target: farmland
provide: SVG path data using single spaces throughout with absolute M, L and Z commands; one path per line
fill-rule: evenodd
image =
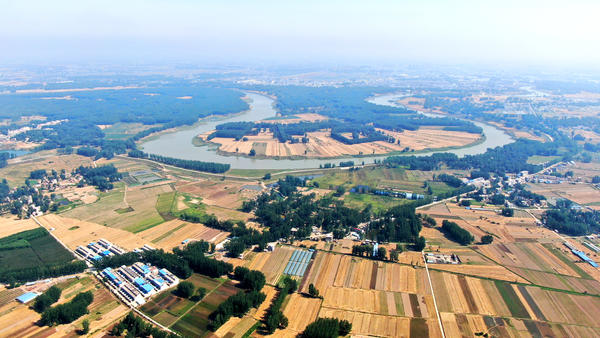
M 59 238 L 64 243 L 73 250 L 80 245 L 86 245 L 91 242 L 96 241 L 101 238 L 103 238 L 125 249 L 130 250 L 141 247 L 147 243 L 137 235 L 124 230 L 108 227 L 95 223 L 87 222 L 52 214 L 48 214 L 38 219 L 43 226 L 47 229 L 52 229 L 53 234 Z
M 308 132 L 306 137 L 310 140 L 306 143 L 283 143 L 277 140 L 270 131 L 247 136 L 243 139 L 239 140 L 217 137 L 210 139 L 210 142 L 219 144 L 219 152 L 227 154 L 240 154 L 247 155 L 251 150 L 255 150 L 256 156 L 270 158 L 296 158 L 300 157 L 315 158 L 332 158 L 347 155 L 367 155 L 400 152 L 408 148 L 415 151 L 430 149 L 439 149 L 451 147 L 461 147 L 480 141 L 480 135 L 471 133 L 456 131 L 448 131 L 433 127 L 422 127 L 415 131 L 407 130 L 396 132 L 384 130 L 379 131 L 400 141 L 396 144 L 383 141 L 366 142 L 352 145 L 343 143 L 332 138 L 329 131 L 322 131 Z M 208 132 L 198 137 L 205 141 L 212 132 Z
M 38 228 L 17 233 L 11 235 L 0 239 L 0 271 L 4 280 L 9 274 L 30 270 L 49 268 L 56 266 L 60 266 L 74 260 L 74 256 L 57 242 L 45 229 Z
M 180 245 L 185 240 L 203 240 L 212 243 L 218 243 L 224 240 L 229 234 L 229 233 L 206 227 L 201 224 L 188 223 L 177 219 L 174 219 L 138 233 L 137 235 L 144 240 L 150 243 L 155 247 L 161 248 L 168 251 Z
M 176 296 L 170 291 L 165 291 L 154 297 L 147 303 L 141 307 L 141 310 L 158 322 L 176 331 L 185 336 L 202 336 L 208 332 L 208 315 L 217 308 L 218 305 L 239 291 L 231 282 L 218 280 L 195 274 L 187 280 L 193 283 L 195 287 L 202 287 L 207 290 L 207 294 L 203 300 L 196 302 Z
M 492 211 L 463 209 L 450 201 L 420 209 L 439 222 L 444 219 L 451 220 L 477 237 L 487 234 L 494 236 L 494 243 L 485 245 L 478 244 L 465 247 L 447 240 L 439 230 L 431 227 L 425 233 L 427 238 L 431 240 L 429 249 L 459 255 L 462 265 L 429 264 L 432 283 L 444 329 L 447 335 L 472 335 L 478 332 L 491 332 L 502 336 L 517 335 L 544 335 L 557 336 L 573 334 L 577 335 L 586 334 L 597 335 L 600 327 L 587 314 L 597 313 L 596 307 L 600 304 L 597 294 L 600 287 L 599 281 L 586 271 L 592 269 L 575 261 L 575 257 L 563 245 L 564 240 L 551 231 L 536 225 L 533 218 L 526 213 L 519 217 L 503 217 Z M 580 316 L 573 316 L 572 313 L 586 313 Z
M 109 327 L 114 321 L 119 319 L 126 314 L 129 310 L 126 306 L 121 304 L 111 295 L 109 291 L 101 287 L 100 283 L 90 276 L 80 275 L 81 278 L 75 278 L 56 284 L 62 291 L 62 295 L 58 303 L 69 302 L 76 294 L 89 290 L 93 292 L 94 298 L 94 302 L 88 306 L 89 314 L 83 316 L 70 324 L 65 324 L 52 327 L 36 325 L 40 315 L 28 306 L 13 301 L 0 306 L 0 310 L 3 315 L 0 318 L 0 336 L 34 336 L 38 335 L 43 336 L 53 335 L 58 336 L 68 336 L 75 335 L 77 330 L 81 329 L 81 322 L 86 319 L 90 322 L 90 334 L 96 334 L 101 333 Z M 24 290 L 18 290 L 19 294 L 24 292 Z

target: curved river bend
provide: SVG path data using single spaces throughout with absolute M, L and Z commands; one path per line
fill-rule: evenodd
M 216 125 L 228 122 L 251 121 L 256 121 L 276 116 L 276 112 L 273 106 L 274 100 L 266 96 L 250 92 L 245 93 L 251 99 L 249 111 L 219 119 L 203 122 L 193 127 L 159 135 L 157 138 L 144 142 L 141 146 L 145 152 L 170 157 L 211 162 L 228 163 L 232 168 L 241 169 L 299 169 L 318 168 L 320 164 L 335 163 L 346 160 L 353 160 L 357 163 L 363 162 L 372 163 L 374 159 L 383 159 L 390 155 L 373 156 L 358 158 L 350 156 L 341 158 L 329 159 L 259 159 L 240 156 L 226 156 L 217 154 L 215 145 L 194 146 L 192 141 L 195 136 L 215 129 Z M 429 155 L 435 152 L 451 152 L 459 156 L 479 154 L 484 152 L 489 148 L 505 145 L 514 141 L 510 136 L 503 131 L 490 125 L 478 122 L 473 122 L 482 129 L 487 139 L 482 143 L 462 148 L 443 151 L 426 152 L 415 154 L 417 156 Z M 394 106 L 394 100 L 402 96 L 397 94 L 387 94 L 370 98 L 368 101 L 376 104 Z

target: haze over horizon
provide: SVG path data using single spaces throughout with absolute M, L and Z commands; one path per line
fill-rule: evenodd
M 384 64 L 415 62 L 446 64 L 485 64 L 554 65 L 596 68 L 600 66 L 599 21 L 600 3 L 593 1 L 485 1 L 339 1 L 230 1 L 217 3 L 205 1 L 67 1 L 18 1 L 4 0 L 0 17 L 0 43 L 3 47 L 0 62 L 8 64 L 21 63 L 116 62 L 180 62 L 287 63 L 302 62 Z

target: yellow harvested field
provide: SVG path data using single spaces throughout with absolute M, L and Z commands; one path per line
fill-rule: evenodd
M 306 297 L 298 293 L 293 293 L 283 311 L 284 315 L 288 318 L 289 322 L 288 329 L 299 333 L 303 331 L 308 324 L 312 323 L 316 319 L 320 309 L 321 304 L 321 300 L 317 298 L 312 298 Z
M 393 132 L 381 129 L 376 129 L 382 132 L 393 137 L 397 140 L 400 140 L 400 145 L 402 148 L 407 147 L 416 151 L 427 149 L 433 149 L 451 147 L 461 147 L 478 141 L 482 135 L 457 131 L 447 131 L 440 128 L 432 127 L 421 127 L 416 130 L 405 130 L 401 132 Z M 385 143 L 387 142 L 380 141 L 379 142 Z
M 515 281 L 528 284 L 530 282 L 515 274 L 503 266 L 497 265 L 465 265 L 461 264 L 457 265 L 445 264 L 429 264 L 430 269 L 440 270 L 487 278 L 510 281 L 511 282 L 515 282 Z
M 318 252 L 306 280 L 305 286 L 303 291 L 307 291 L 308 286 L 311 282 L 320 290 L 325 290 L 330 286 L 365 289 L 424 294 L 427 293 L 426 282 L 425 283 L 426 276 L 423 269 L 416 269 L 408 266 L 392 263 L 386 263 L 345 255 Z
M 258 270 L 265 274 L 267 283 L 272 284 L 277 283 L 285 268 L 292 254 L 295 249 L 287 246 L 278 246 L 272 253 L 264 252 L 260 252 L 253 256 L 247 267 L 252 270 Z
M 37 228 L 38 224 L 31 219 L 27 219 L 21 220 L 11 217 L 12 218 L 4 217 L 0 217 L 0 238 L 6 237 L 16 233 Z
M 332 317 L 350 321 L 352 325 L 351 335 L 355 336 L 359 335 L 368 336 L 393 337 L 406 337 L 410 335 L 411 319 L 406 317 L 387 316 L 348 311 L 322 308 L 318 317 Z M 428 337 L 442 337 L 436 320 L 430 319 L 425 322 L 428 328 Z
M 138 236 L 130 232 L 114 228 L 104 226 L 94 223 L 82 221 L 53 214 L 48 214 L 38 218 L 41 224 L 70 248 L 73 249 L 80 245 L 86 245 L 91 242 L 103 238 L 127 250 L 131 250 L 139 248 L 148 243 Z
M 336 309 L 384 315 L 414 317 L 428 318 L 435 315 L 435 309 L 433 305 L 433 299 L 431 295 L 412 295 L 405 293 L 398 293 L 387 291 L 356 289 L 333 287 L 329 287 L 324 294 L 324 300 L 322 306 L 326 308 Z M 414 308 L 419 313 L 413 313 Z
M 178 219 L 174 219 L 138 233 L 137 235 L 151 245 L 169 251 L 178 246 L 186 239 L 197 240 L 203 240 L 212 243 L 220 243 L 230 234 L 216 229 L 209 228 L 201 224 L 193 223 L 189 223 Z
M 383 130 L 379 130 L 399 140 L 400 144 L 394 144 L 384 141 L 368 142 L 350 145 L 334 140 L 330 135 L 330 131 L 326 130 L 306 133 L 309 141 L 305 143 L 282 143 L 275 139 L 271 131 L 263 131 L 255 135 L 250 135 L 238 141 L 232 138 L 214 138 L 209 141 L 220 145 L 219 152 L 227 154 L 248 154 L 253 148 L 257 156 L 281 158 L 290 157 L 326 158 L 348 155 L 354 155 L 383 154 L 401 151 L 408 147 L 413 150 L 436 149 L 450 147 L 461 147 L 478 141 L 481 136 L 477 134 L 453 131 L 445 131 L 439 128 L 431 127 L 423 127 L 413 131 L 394 132 Z M 207 142 L 207 137 L 213 132 L 208 132 L 198 136 Z
M 261 291 L 262 292 L 266 295 L 265 302 L 264 300 L 254 313 L 253 317 L 258 320 L 262 320 L 264 317 L 266 312 L 272 303 L 273 299 L 277 296 L 278 292 L 278 290 L 274 287 L 269 285 L 265 285 Z
M 241 338 L 257 321 L 253 318 L 249 317 L 245 317 L 241 318 L 233 316 L 215 332 L 212 336 L 220 337 L 235 338 Z
M 3 313 L 0 317 L 0 337 L 16 337 L 31 336 L 43 332 L 55 332 L 55 329 L 48 331 L 46 327 L 40 327 L 35 324 L 40 318 L 42 316 L 24 305 L 15 305 L 15 301 L 0 308 L 0 313 Z

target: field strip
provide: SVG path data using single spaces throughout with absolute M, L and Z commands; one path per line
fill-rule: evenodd
M 426 260 L 424 255 L 424 251 L 422 251 L 422 254 L 428 279 L 429 284 L 432 294 L 433 302 L 436 313 L 437 318 L 442 338 L 445 338 L 445 335 L 440 316 L 436 301 L 436 299 L 431 279 L 428 267 L 427 260 Z

